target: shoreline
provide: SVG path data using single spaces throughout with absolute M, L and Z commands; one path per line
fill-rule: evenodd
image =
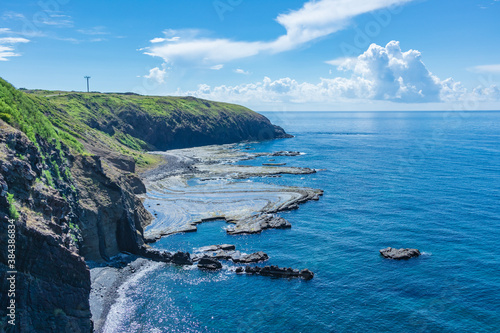
M 162 156 L 167 160 L 167 164 L 154 170 L 141 174 L 148 192 L 141 196 L 146 207 L 155 217 L 151 224 L 145 228 L 144 236 L 147 243 L 152 243 L 165 236 L 183 232 L 195 232 L 199 223 L 219 219 L 224 220 L 229 224 L 226 231 L 230 234 L 248 234 L 259 233 L 268 228 L 291 228 L 290 223 L 276 214 L 280 212 L 299 208 L 300 204 L 313 200 L 319 200 L 323 190 L 303 187 L 274 185 L 252 180 L 253 178 L 278 177 L 285 174 L 303 175 L 317 173 L 314 169 L 299 167 L 275 166 L 255 166 L 234 164 L 238 162 L 266 156 L 300 156 L 300 152 L 280 152 L 258 153 L 249 152 L 250 148 L 245 144 L 230 144 L 182 149 L 154 153 Z
M 272 185 L 250 181 L 255 177 L 276 177 L 282 174 L 295 174 L 300 175 L 316 173 L 314 169 L 282 166 L 246 166 L 233 164 L 240 161 L 253 159 L 263 156 L 299 156 L 297 152 L 252 153 L 244 144 L 227 144 L 172 150 L 164 152 L 152 152 L 162 156 L 165 161 L 153 169 L 142 172 L 139 176 L 147 188 L 147 194 L 141 195 L 145 208 L 156 217 L 151 224 L 145 228 L 144 237 L 146 242 L 152 243 L 164 236 L 182 232 L 197 231 L 196 224 L 216 219 L 224 219 L 230 226 L 234 226 L 228 234 L 248 233 L 257 233 L 269 228 L 291 228 L 290 222 L 274 214 L 279 212 L 299 208 L 299 204 L 312 200 L 318 200 L 324 191 L 317 189 Z M 153 264 L 150 260 L 127 254 L 120 254 L 104 265 L 90 262 L 91 285 L 90 304 L 95 333 L 106 332 L 114 315 L 112 309 L 123 297 L 120 292 L 137 274 L 148 269 Z M 194 197 L 199 209 L 205 216 L 198 219 L 187 220 L 166 232 L 164 226 L 154 226 L 163 217 L 158 215 L 159 208 L 169 211 L 187 197 L 187 205 L 191 210 L 195 205 L 189 200 L 190 196 Z M 211 202 L 204 197 L 214 193 L 220 194 L 216 199 L 221 201 L 223 206 L 229 204 L 224 198 L 236 198 L 243 205 L 237 205 L 236 210 L 242 209 L 243 214 L 235 214 L 227 211 L 216 216 L 210 216 L 213 212 L 207 213 L 205 205 L 196 200 Z M 169 199 L 161 198 L 162 204 L 155 203 L 152 194 L 158 191 L 158 185 L 174 194 Z M 244 196 L 255 195 L 249 200 L 243 200 L 234 193 Z M 173 213 L 174 219 L 183 216 Z M 248 207 L 248 202 L 259 204 Z M 279 153 L 294 153 L 287 155 L 279 155 Z M 201 191 L 186 191 L 193 188 Z M 165 265 L 157 262 L 153 265 Z M 258 188 L 251 188 L 254 184 Z

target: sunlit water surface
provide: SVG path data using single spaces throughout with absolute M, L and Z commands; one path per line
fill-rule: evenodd
M 197 233 L 179 234 L 164 238 L 154 245 L 160 249 L 192 251 L 194 247 L 222 243 L 231 243 L 244 252 L 264 251 L 269 254 L 271 264 L 311 269 L 316 274 L 312 281 L 277 279 L 254 276 L 239 276 L 225 269 L 215 273 L 158 264 L 126 285 L 108 325 L 115 332 L 424 332 L 500 332 L 500 261 L 498 251 L 500 239 L 500 112 L 472 112 L 463 114 L 384 112 L 336 113 L 263 113 L 296 138 L 252 144 L 256 152 L 298 150 L 307 154 L 295 157 L 276 157 L 276 162 L 327 170 L 311 175 L 256 179 L 252 181 L 320 188 L 326 192 L 320 201 L 306 203 L 297 210 L 281 214 L 294 226 L 288 230 L 270 230 L 258 235 L 226 236 L 223 220 L 199 225 Z M 405 261 L 393 261 L 380 258 L 378 250 L 388 246 L 417 248 L 424 253 L 420 258 Z M 246 163 L 259 165 L 270 158 L 263 157 Z

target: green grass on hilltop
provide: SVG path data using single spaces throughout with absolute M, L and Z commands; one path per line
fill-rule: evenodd
M 149 150 L 157 148 L 152 143 L 154 132 L 146 126 L 138 130 L 136 126 L 145 124 L 142 120 L 146 119 L 150 124 L 167 123 L 167 131 L 175 131 L 179 129 L 188 129 L 194 133 L 222 133 L 229 128 L 239 128 L 234 119 L 239 118 L 239 124 L 247 119 L 263 117 L 242 106 L 226 103 L 208 101 L 192 97 L 173 97 L 143 96 L 131 93 L 88 93 L 42 90 L 17 89 L 4 80 L 0 78 L 0 119 L 21 130 L 36 144 L 36 134 L 60 148 L 61 143 L 67 145 L 73 153 L 84 154 L 103 148 L 110 151 L 126 155 L 134 158 L 139 167 L 147 167 L 158 162 L 158 157 L 145 153 Z
M 133 157 L 136 161 L 139 167 L 145 167 L 158 162 L 158 158 L 142 151 L 147 145 L 142 141 L 119 133 L 115 136 L 111 136 L 90 127 L 81 120 L 93 117 L 98 117 L 91 112 L 106 112 L 106 108 L 95 107 L 89 110 L 74 102 L 68 101 L 70 106 L 66 108 L 63 103 L 54 103 L 52 99 L 43 96 L 59 94 L 64 92 L 58 92 L 38 90 L 34 91 L 24 90 L 18 90 L 0 77 L 0 118 L 9 124 L 25 133 L 31 141 L 38 145 L 36 135 L 55 145 L 57 150 L 61 150 L 61 142 L 68 146 L 73 153 L 80 154 L 89 154 L 83 143 L 98 142 L 115 152 Z

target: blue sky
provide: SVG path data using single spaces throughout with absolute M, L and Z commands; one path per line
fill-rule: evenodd
M 247 0 L 135 1 L 19 0 L 4 1 L 0 10 L 0 76 L 18 87 L 83 91 L 86 87 L 83 76 L 91 75 L 91 90 L 106 92 L 122 92 L 131 91 L 151 95 L 193 95 L 203 98 L 239 103 L 259 111 L 332 110 L 451 110 L 500 109 L 500 0 L 351 0 L 281 1 Z

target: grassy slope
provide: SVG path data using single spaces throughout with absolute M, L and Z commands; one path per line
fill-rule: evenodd
M 50 142 L 55 141 L 57 146 L 62 142 L 68 146 L 74 154 L 90 154 L 85 147 L 88 142 L 97 142 L 114 152 L 133 157 L 136 161 L 139 167 L 146 167 L 160 162 L 157 157 L 146 153 L 136 146 L 132 149 L 115 138 L 90 127 L 80 120 L 77 114 L 73 114 L 57 103 L 53 103 L 50 99 L 42 96 L 53 93 L 45 90 L 43 94 L 30 94 L 16 89 L 0 77 L 0 118 L 16 128 L 26 133 L 32 142 L 37 143 L 36 134 Z
M 227 103 L 215 102 L 189 97 L 167 97 L 143 96 L 130 93 L 86 93 L 40 90 L 18 90 L 0 78 L 0 118 L 25 132 L 32 141 L 36 142 L 35 133 L 46 139 L 65 143 L 75 153 L 83 154 L 90 153 L 118 153 L 134 158 L 139 168 L 149 167 L 159 162 L 157 156 L 145 153 L 151 149 L 166 149 L 166 140 L 175 140 L 198 135 L 197 139 L 193 139 L 196 145 L 203 140 L 235 142 L 240 138 L 255 138 L 255 133 L 262 126 L 273 132 L 272 126 L 266 118 L 242 106 Z M 154 140 L 163 135 L 161 146 L 155 146 L 159 142 Z M 246 124 L 250 124 L 254 127 L 249 131 Z M 206 133 L 210 133 L 213 137 L 205 138 Z

